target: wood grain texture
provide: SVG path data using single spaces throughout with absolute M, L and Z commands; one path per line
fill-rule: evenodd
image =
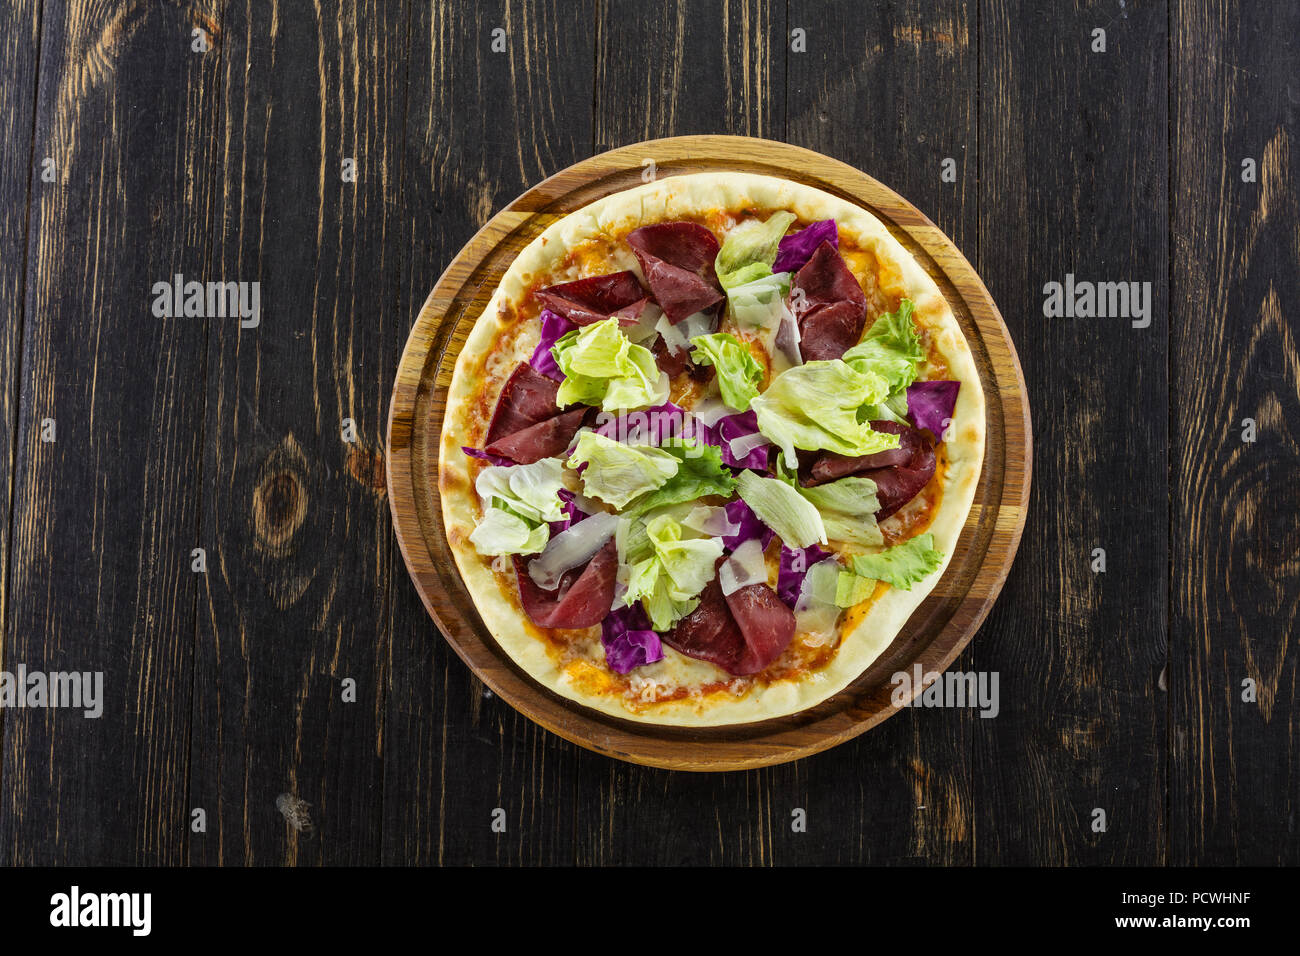
M 41 5 L 37 0 L 0 6 L 0 63 L 6 64 L 6 81 L 0 85 L 0 311 L 0 508 L 0 632 L 0 671 L 6 666 L 9 583 L 10 534 L 13 482 L 17 452 L 19 397 L 24 317 L 29 202 L 32 184 L 41 180 L 32 147 L 39 58 Z M 0 743 L 4 738 L 5 714 L 0 710 Z M 0 790 L 4 783 L 4 766 L 0 759 Z
M 1169 687 L 1171 699 L 1170 732 L 1171 862 L 1221 865 L 1290 863 L 1299 861 L 1300 701 L 1296 611 L 1300 610 L 1300 522 L 1296 477 L 1300 467 L 1300 210 L 1300 147 L 1297 130 L 1300 11 L 1293 5 L 1263 5 L 1247 19 L 1232 5 L 1207 1 L 1177 4 L 1172 23 L 1174 148 L 1171 195 L 1173 202 L 1172 306 L 1179 319 L 1171 335 L 1173 523 Z M 1255 442 L 1242 441 L 1246 418 L 1256 423 Z M 1254 182 L 1243 181 L 1243 160 L 1255 162 Z M 1257 685 L 1254 702 L 1242 700 L 1246 679 Z
M 133 6 L 57 2 L 44 4 L 34 153 L 55 159 L 56 182 L 33 179 L 22 373 L 5 667 L 103 673 L 104 713 L 96 720 L 69 709 L 15 710 L 6 713 L 0 832 L 0 858 L 13 863 L 180 863 L 186 820 L 187 748 L 196 576 L 189 570 L 198 510 L 206 331 L 203 319 L 157 319 L 151 314 L 152 285 L 178 272 L 202 274 L 208 243 L 212 131 L 210 121 L 216 60 L 191 51 L 191 28 L 211 15 L 205 4 Z M 55 421 L 55 442 L 41 441 L 44 419 Z
M 362 16 L 352 5 L 321 4 L 316 10 L 254 2 L 227 4 L 222 16 L 215 244 L 208 269 L 217 277 L 260 283 L 261 324 L 244 329 L 238 320 L 210 320 L 202 537 L 210 555 L 198 617 L 191 758 L 191 801 L 208 811 L 209 833 L 191 835 L 189 859 L 195 863 L 378 864 L 391 556 L 381 450 L 389 339 L 401 324 L 390 311 L 395 301 L 403 216 L 391 201 L 401 177 L 406 8 L 391 3 Z M 310 829 L 293 826 L 276 807 L 282 795 L 305 806 Z
M 997 596 L 1018 544 L 1028 492 L 1031 447 L 1020 367 L 995 306 L 971 266 L 934 225 L 898 195 L 854 168 L 809 151 L 773 141 L 725 136 L 686 136 L 635 144 L 576 163 L 523 195 L 491 220 L 457 256 L 429 296 L 412 331 L 397 372 L 388 433 L 389 495 L 402 554 L 425 604 L 456 652 L 495 693 L 554 734 L 608 756 L 660 768 L 718 771 L 761 767 L 824 751 L 859 734 L 896 713 L 890 675 L 919 664 L 923 673 L 942 672 L 969 640 Z M 886 651 L 848 687 L 820 704 L 790 716 L 730 727 L 668 728 L 626 722 L 579 707 L 540 687 L 518 668 L 488 632 L 454 566 L 443 523 L 436 482 L 443 415 L 455 360 L 505 271 L 523 247 L 555 221 L 599 198 L 641 183 L 645 155 L 654 157 L 659 176 L 740 169 L 804 182 L 863 206 L 877 216 L 935 281 L 951 307 L 971 349 L 985 395 L 987 436 L 975 502 L 945 573 Z
M 557 1 L 533 3 L 447 3 L 413 7 L 402 207 L 409 226 L 398 312 L 402 335 L 394 341 L 388 369 L 395 369 L 408 330 L 438 275 L 467 239 L 499 209 L 532 184 L 590 151 L 594 4 Z M 573 785 L 575 748 L 537 727 L 484 688 L 440 637 L 406 579 L 394 546 L 393 559 L 402 578 L 393 598 L 391 683 L 385 738 L 383 860 L 391 864 L 568 862 L 574 843 Z M 504 51 L 492 52 L 493 31 L 500 29 Z M 493 831 L 494 811 L 501 809 L 505 832 Z
M 1162 862 L 1166 859 L 1165 746 L 1167 697 L 1160 688 L 1167 624 L 1167 314 L 1166 11 L 1163 4 L 1129 3 L 1123 7 L 1054 8 L 1050 19 L 1036 4 L 997 1 L 981 5 L 979 265 L 1021 350 L 1039 454 L 1027 526 L 1025 555 L 1012 570 L 1006 603 L 996 608 L 970 658 L 976 669 L 1000 672 L 1002 707 L 997 720 L 974 720 L 976 863 L 1129 864 Z M 1069 273 L 1081 280 L 1151 282 L 1152 324 L 1136 330 L 1126 318 L 1044 318 L 1044 285 Z M 1091 52 L 1092 30 L 1106 30 L 1107 52 Z M 1106 573 L 1091 571 L 1094 548 L 1107 551 Z M 1092 830 L 1097 808 L 1106 812 L 1106 832 Z

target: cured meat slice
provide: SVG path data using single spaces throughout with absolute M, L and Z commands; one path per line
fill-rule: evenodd
M 796 621 L 793 611 L 783 603 L 772 588 L 763 582 L 741 588 L 726 596 L 726 603 L 743 636 L 746 649 L 729 672 L 741 676 L 755 674 L 765 669 L 782 654 L 794 636 Z
M 716 576 L 703 590 L 697 608 L 677 622 L 672 630 L 660 636 L 663 642 L 686 656 L 712 663 L 730 672 L 744 654 L 746 647 L 742 632 L 731 614 Z
M 559 414 L 560 410 L 556 402 L 558 383 L 533 369 L 526 363 L 520 363 L 507 379 L 503 387 L 489 426 L 485 444 L 492 445 L 501 439 Z
M 752 584 L 727 595 L 723 594 L 719 580 L 716 576 L 701 593 L 699 604 L 668 633 L 662 636 L 662 642 L 685 655 L 712 663 L 737 676 L 746 676 L 760 672 L 780 656 L 795 635 L 795 619 L 793 613 L 767 584 Z
M 813 463 L 803 484 L 809 487 L 872 470 L 904 465 L 911 461 L 920 446 L 925 444 L 925 440 L 918 430 L 887 421 L 877 421 L 871 423 L 874 430 L 899 435 L 901 447 L 868 455 L 852 457 L 829 452 L 822 453 Z
M 523 610 L 533 622 L 541 627 L 573 629 L 590 627 L 601 623 L 611 609 L 617 572 L 617 549 L 612 537 L 581 570 L 573 569 L 561 577 L 559 586 L 553 591 L 542 590 L 533 580 L 526 569 L 529 557 L 513 556 Z
M 926 434 L 909 426 L 887 421 L 871 421 L 874 430 L 900 435 L 900 448 L 896 451 L 884 452 L 857 458 L 849 458 L 828 453 L 824 454 L 812 465 L 811 474 L 805 485 L 813 485 L 854 474 L 869 478 L 876 483 L 879 509 L 876 513 L 877 520 L 884 520 L 896 512 L 915 497 L 928 484 L 936 469 L 935 452 Z M 878 464 L 884 455 L 892 456 L 907 451 L 907 460 L 883 467 Z
M 835 246 L 825 240 L 796 274 L 793 286 L 803 292 L 804 304 L 799 315 L 800 349 L 804 361 L 837 359 L 860 339 L 866 318 L 866 296 Z
M 589 408 L 582 406 L 539 422 L 499 439 L 483 450 L 487 453 L 507 458 L 519 464 L 531 464 L 542 459 L 560 455 L 567 449 L 581 426 Z
M 620 320 L 634 321 L 649 300 L 633 272 L 627 269 L 621 272 L 586 278 L 549 287 L 535 293 L 547 307 L 580 326 L 588 325 L 618 314 Z
M 646 281 L 656 301 L 673 324 L 695 313 L 711 307 L 722 300 L 723 294 L 717 282 L 713 264 L 720 248 L 717 239 L 706 227 L 691 222 L 671 222 L 642 227 L 628 234 L 627 241 L 636 256 Z

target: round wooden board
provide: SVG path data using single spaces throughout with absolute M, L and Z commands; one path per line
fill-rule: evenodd
M 398 367 L 386 439 L 389 498 L 401 551 L 424 604 L 455 651 L 492 691 L 531 719 L 571 742 L 622 760 L 672 769 L 727 770 L 767 766 L 819 752 L 862 733 L 893 714 L 891 674 L 921 665 L 923 673 L 944 671 L 971 639 L 1001 589 L 1013 559 L 1025 520 L 1031 469 L 1030 417 L 1018 358 L 998 310 L 975 271 L 948 238 L 911 204 L 866 174 L 826 156 L 787 144 L 743 137 L 705 135 L 669 138 L 626 146 L 579 162 L 529 190 L 490 220 L 449 265 L 421 309 Z M 864 207 L 876 215 L 931 274 L 948 300 L 972 348 L 986 397 L 988 421 L 985 458 L 973 505 L 954 556 L 937 587 L 919 607 L 887 650 L 845 690 L 808 711 L 756 723 L 712 728 L 667 728 L 620 720 L 577 705 L 545 689 L 518 668 L 487 631 L 457 571 L 444 534 L 437 482 L 438 449 L 447 392 L 458 352 L 514 256 L 551 223 L 601 197 L 640 184 L 650 159 L 659 178 L 703 171 L 747 171 L 804 182 Z

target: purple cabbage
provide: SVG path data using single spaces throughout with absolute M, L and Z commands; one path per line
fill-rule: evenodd
M 652 628 L 649 620 L 639 602 L 629 606 L 611 611 L 603 620 L 601 638 L 608 666 L 616 673 L 625 674 L 640 666 L 658 661 L 664 657 L 660 637 Z
M 804 229 L 783 238 L 779 243 L 777 256 L 772 268 L 773 273 L 782 272 L 795 272 L 805 265 L 822 242 L 828 241 L 838 249 L 838 231 L 834 218 L 813 223 Z
M 676 437 L 682 433 L 685 417 L 684 409 L 671 402 L 666 402 L 661 405 L 642 410 L 623 413 L 595 429 L 595 433 L 614 440 L 625 442 L 633 432 L 638 432 L 639 443 L 658 445 L 668 438 Z
M 959 381 L 938 380 L 917 382 L 908 387 L 907 394 L 908 411 L 916 427 L 929 430 L 936 438 L 941 440 L 947 424 L 951 422 L 960 385 Z
M 724 546 L 728 551 L 733 551 L 748 540 L 759 537 L 761 546 L 765 550 L 774 536 L 774 532 L 764 524 L 743 500 L 739 499 L 725 504 L 725 511 L 729 521 L 739 526 L 736 534 L 722 537 Z
M 517 463 L 506 457 L 490 454 L 480 449 L 474 448 L 467 446 L 462 446 L 462 451 L 469 456 L 478 459 L 486 461 L 493 465 L 502 466 L 515 466 Z
M 550 350 L 559 338 L 578 327 L 571 320 L 548 309 L 543 309 L 540 316 L 542 328 L 540 341 L 529 360 L 529 364 L 535 371 L 556 381 L 563 381 L 565 376 L 558 366 Z
M 783 545 L 781 551 L 777 590 L 778 597 L 788 606 L 793 608 L 797 602 L 802 585 L 808 569 L 818 562 L 833 557 L 832 553 L 815 544 L 805 548 L 789 548 Z
M 563 503 L 561 509 L 565 516 L 562 520 L 549 522 L 550 533 L 553 537 L 589 516 L 586 512 L 582 511 L 576 504 L 576 495 L 567 489 L 561 487 L 557 493 Z
M 732 467 L 754 469 L 765 472 L 768 463 L 770 444 L 755 447 L 743 458 L 738 458 L 731 452 L 730 440 L 755 434 L 759 431 L 755 412 L 751 409 L 745 412 L 720 418 L 709 432 L 709 443 L 719 446 L 722 463 Z

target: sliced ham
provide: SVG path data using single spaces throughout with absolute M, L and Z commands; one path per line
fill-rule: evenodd
M 502 456 L 520 464 L 531 464 L 542 459 L 559 456 L 568 448 L 584 420 L 589 409 L 585 406 L 579 406 L 571 411 L 567 411 L 499 439 L 484 449 L 488 454 Z
M 873 430 L 900 435 L 900 449 L 855 458 L 828 453 L 821 454 L 806 472 L 801 482 L 807 487 L 853 475 L 859 475 L 870 479 L 876 483 L 880 508 L 876 513 L 877 520 L 884 520 L 908 503 L 928 484 L 936 469 L 936 459 L 933 447 L 926 434 L 915 428 L 888 421 L 871 421 Z
M 656 301 L 673 324 L 695 313 L 712 307 L 724 298 L 717 281 L 713 263 L 720 248 L 716 238 L 706 227 L 690 222 L 670 222 L 641 227 L 628 235 L 627 241 L 636 256 L 646 281 Z
M 627 271 L 586 278 L 549 287 L 536 292 L 536 296 L 549 308 L 580 326 L 588 325 L 616 315 L 623 321 L 631 322 L 637 318 L 649 299 L 632 271 Z
M 795 630 L 795 615 L 766 583 L 752 584 L 724 596 L 719 579 L 715 577 L 703 591 L 698 606 L 662 638 L 663 642 L 686 656 L 710 662 L 737 676 L 748 676 L 764 670 L 780 656 L 793 638 Z
M 538 627 L 573 629 L 590 627 L 601 623 L 611 610 L 617 573 L 617 548 L 612 537 L 583 568 L 571 570 L 561 577 L 559 585 L 554 591 L 543 590 L 532 579 L 527 570 L 528 557 L 513 557 L 523 610 Z
M 825 240 L 796 274 L 793 287 L 803 292 L 804 304 L 799 315 L 800 349 L 804 361 L 837 359 L 860 340 L 866 317 L 866 296 L 835 246 Z

